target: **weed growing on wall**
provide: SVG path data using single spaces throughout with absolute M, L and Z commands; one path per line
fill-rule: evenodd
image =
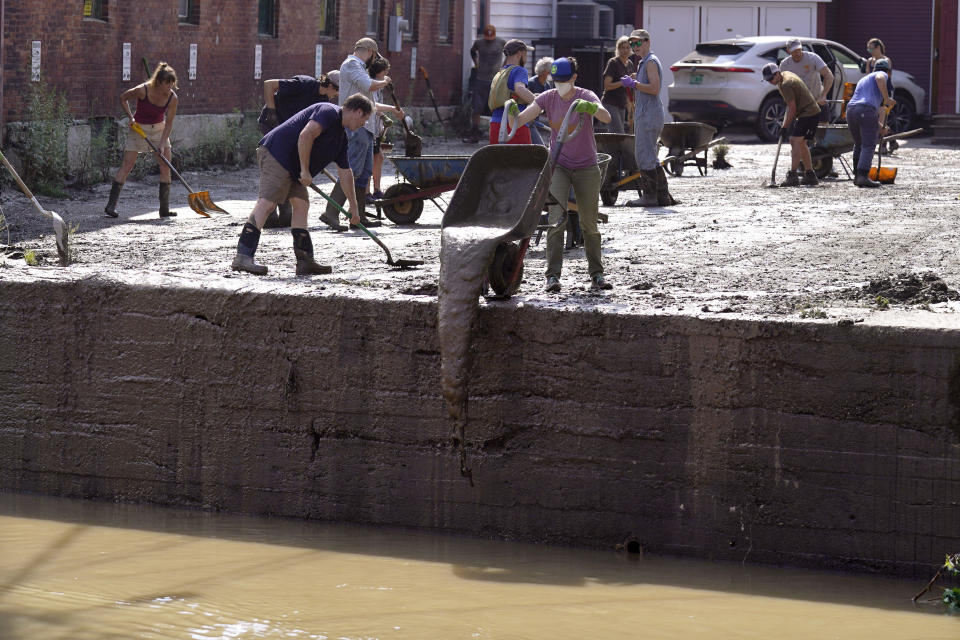
M 38 83 L 30 83 L 27 98 L 29 119 L 24 123 L 21 140 L 22 178 L 38 194 L 61 197 L 65 195 L 64 186 L 68 170 L 67 145 L 68 132 L 71 121 L 64 94 L 41 79 Z
M 205 169 L 217 165 L 224 165 L 236 167 L 250 166 L 255 160 L 257 144 L 262 137 L 258 129 L 256 117 L 243 115 L 237 120 L 204 134 L 194 145 L 180 153 L 179 160 L 184 169 Z
M 99 118 L 91 117 L 86 121 L 90 127 L 90 138 L 89 147 L 81 162 L 75 184 L 79 186 L 87 186 L 99 183 L 113 178 L 112 168 L 120 164 L 122 151 L 118 143 L 117 134 L 117 122 L 112 118 Z

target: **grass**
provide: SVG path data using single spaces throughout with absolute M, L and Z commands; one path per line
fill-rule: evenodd
M 35 250 L 25 250 L 24 253 L 24 259 L 26 263 L 31 266 L 38 266 L 39 262 Z

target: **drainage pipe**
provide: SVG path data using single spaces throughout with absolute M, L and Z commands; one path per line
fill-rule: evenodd
M 4 56 L 5 52 L 5 0 L 0 0 L 0 144 L 5 140 L 5 117 L 4 94 L 3 88 L 5 84 L 3 74 L 5 60 Z

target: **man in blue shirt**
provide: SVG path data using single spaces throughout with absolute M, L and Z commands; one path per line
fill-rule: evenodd
M 304 109 L 268 133 L 260 142 L 257 153 L 261 173 L 258 200 L 241 232 L 236 255 L 231 266 L 233 270 L 265 275 L 268 267 L 255 263 L 254 258 L 264 221 L 277 204 L 289 198 L 292 206 L 292 232 L 297 275 L 328 274 L 333 268 L 314 262 L 312 242 L 306 227 L 309 202 L 306 186 L 331 162 L 337 162 L 339 181 L 345 185 L 351 218 L 356 218 L 359 211 L 353 177 L 347 154 L 347 131 L 355 131 L 363 127 L 373 112 L 373 103 L 364 95 L 356 94 L 349 97 L 341 108 L 324 102 Z
M 537 97 L 527 88 L 528 76 L 525 66 L 528 47 L 522 40 L 513 39 L 507 42 L 502 50 L 505 57 L 503 68 L 492 79 L 488 104 L 492 113 L 490 122 L 489 139 L 490 145 L 498 143 L 504 104 L 508 98 L 514 98 L 521 106 L 531 104 Z M 509 143 L 514 144 L 531 144 L 530 127 L 524 126 Z

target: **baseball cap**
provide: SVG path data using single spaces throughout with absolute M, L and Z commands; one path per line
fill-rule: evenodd
M 521 51 L 530 50 L 530 49 L 522 40 L 516 39 L 512 39 L 507 41 L 502 50 L 502 51 L 505 56 L 509 56 Z
M 565 82 L 569 80 L 574 73 L 572 66 L 568 58 L 562 57 L 555 60 L 552 65 L 550 73 L 554 80 L 560 82 Z
M 761 71 L 764 81 L 768 81 L 773 78 L 776 74 L 780 72 L 779 66 L 772 62 L 764 65 Z
M 797 49 L 802 48 L 802 44 L 799 38 L 792 38 L 786 42 L 786 49 L 788 53 L 790 53 Z
M 628 37 L 631 41 L 639 39 L 642 40 L 650 40 L 650 35 L 648 31 L 644 29 L 638 29 L 631 32 Z
M 326 75 L 330 82 L 337 87 L 339 87 L 340 81 L 339 83 L 340 74 L 339 70 L 331 70 Z
M 372 51 L 377 52 L 378 48 L 376 41 L 368 37 L 364 37 L 357 41 L 355 45 L 355 50 L 359 49 L 363 49 Z
M 486 40 L 493 40 L 496 36 L 496 30 L 494 25 L 488 23 L 483 30 L 483 38 Z

